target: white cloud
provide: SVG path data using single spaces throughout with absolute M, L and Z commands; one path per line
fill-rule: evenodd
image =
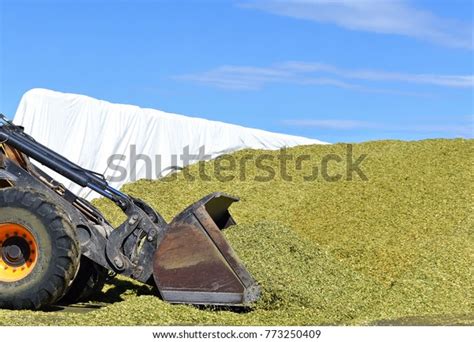
M 444 124 L 422 123 L 390 124 L 357 120 L 321 119 L 290 119 L 281 121 L 284 125 L 333 130 L 369 130 L 388 131 L 405 132 L 428 133 L 450 133 L 462 137 L 473 137 L 474 133 L 473 129 L 472 122 L 468 122 L 465 124 Z
M 474 79 L 473 75 L 448 75 L 426 74 L 413 74 L 362 69 L 356 70 L 341 69 L 331 65 L 316 63 L 292 62 L 288 62 L 280 65 L 281 68 L 303 72 L 326 72 L 343 78 L 364 80 L 369 81 L 379 81 L 394 82 L 413 83 L 426 84 L 439 86 L 456 87 L 472 87 L 474 84 Z
M 332 65 L 320 63 L 312 63 L 292 61 L 272 65 L 268 67 L 234 66 L 222 66 L 206 71 L 176 76 L 173 79 L 189 81 L 225 89 L 244 90 L 257 90 L 273 83 L 280 83 L 306 85 L 319 85 L 364 91 L 419 95 L 419 93 L 406 93 L 374 87 L 372 88 L 352 82 L 355 80 L 369 82 L 400 83 L 409 83 L 458 88 L 472 88 L 474 84 L 474 75 L 449 75 L 427 74 L 414 74 L 362 69 L 343 69 Z
M 221 66 L 208 71 L 192 74 L 182 75 L 174 77 L 175 79 L 192 81 L 210 85 L 220 88 L 244 90 L 252 90 L 261 88 L 268 83 L 284 81 L 292 77 L 292 73 L 279 68 L 265 68 L 242 66 Z
M 318 128 L 325 129 L 344 130 L 363 129 L 371 129 L 380 128 L 379 124 L 364 121 L 354 120 L 340 120 L 328 119 L 324 120 L 308 119 L 291 119 L 287 120 L 283 120 L 282 123 L 289 126 L 298 126 Z
M 240 3 L 241 7 L 262 10 L 273 14 L 326 23 L 331 23 L 347 29 L 370 32 L 401 35 L 429 41 L 446 46 L 458 48 L 473 49 L 473 28 L 472 23 L 466 23 L 439 17 L 428 11 L 416 8 L 408 3 L 408 1 L 398 0 L 385 1 L 381 0 L 262 0 Z

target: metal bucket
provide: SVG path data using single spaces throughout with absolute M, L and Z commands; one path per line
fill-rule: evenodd
M 164 236 L 155 252 L 153 270 L 155 282 L 163 299 L 173 303 L 183 303 L 221 305 L 247 305 L 257 300 L 260 295 L 260 288 L 239 259 L 220 231 L 236 223 L 230 214 L 228 208 L 240 199 L 220 193 L 215 193 L 205 197 L 182 212 L 168 226 Z

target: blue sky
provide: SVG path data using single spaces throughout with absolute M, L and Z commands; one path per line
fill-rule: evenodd
M 465 0 L 443 1 L 383 1 L 379 0 L 339 1 L 310 0 L 302 1 L 163 1 L 0 0 L 0 110 L 12 117 L 23 92 L 38 87 L 83 94 L 113 102 L 126 103 L 280 132 L 317 138 L 331 142 L 385 139 L 408 139 L 473 137 L 473 2 Z

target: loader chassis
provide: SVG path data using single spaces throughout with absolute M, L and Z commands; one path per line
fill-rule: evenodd
M 102 175 L 84 169 L 37 142 L 20 128 L 0 116 L 4 123 L 0 129 L 0 196 L 9 189 L 22 189 L 45 196 L 49 204 L 65 214 L 65 220 L 71 223 L 74 228 L 74 239 L 78 244 L 83 265 L 91 263 L 101 269 L 137 280 L 143 283 L 156 284 L 160 295 L 163 299 L 175 303 L 226 305 L 246 305 L 258 299 L 260 292 L 259 286 L 245 268 L 223 236 L 221 230 L 227 228 L 235 223 L 227 208 L 239 199 L 220 193 L 209 195 L 187 208 L 169 224 L 152 208 L 144 202 L 113 189 Z M 80 185 L 91 189 L 111 200 L 122 209 L 127 218 L 120 226 L 114 228 L 91 203 L 75 195 L 31 162 L 30 158 Z M 1 286 L 11 285 L 0 278 L 0 305 L 9 308 L 37 308 L 54 303 L 49 302 L 20 305 L 13 299 L 9 300 Z M 0 214 L 0 234 L 2 227 L 2 218 Z M 60 296 L 67 295 L 67 291 Z

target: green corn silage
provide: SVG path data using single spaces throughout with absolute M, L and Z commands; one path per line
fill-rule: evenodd
M 415 142 L 381 141 L 353 145 L 354 158 L 367 154 L 361 166 L 367 181 L 354 174 L 352 180 L 346 180 L 347 146 L 343 144 L 304 146 L 285 150 L 294 160 L 288 162 L 287 176 L 292 176 L 292 181 L 282 180 L 280 161 L 276 158 L 282 152 L 254 151 L 247 150 L 232 154 L 238 170 L 221 172 L 221 176 L 235 176 L 233 180 L 224 182 L 216 176 L 213 161 L 191 166 L 186 172 L 197 177 L 191 182 L 182 172 L 174 179 L 155 181 L 142 180 L 125 186 L 122 190 L 148 202 L 169 220 L 189 204 L 214 191 L 222 191 L 241 197 L 241 202 L 232 206 L 232 213 L 239 225 L 225 231 L 226 236 L 242 260 L 263 287 L 263 298 L 248 312 L 235 312 L 168 304 L 153 296 L 152 289 L 119 277 L 107 285 L 98 300 L 109 303 L 104 308 L 86 313 L 60 312 L 20 312 L 0 310 L 0 316 L 4 325 L 180 325 L 184 324 L 239 325 L 329 325 L 374 324 L 392 321 L 409 324 L 474 324 L 473 278 L 474 244 L 473 185 L 474 140 L 427 140 Z M 255 177 L 268 175 L 251 162 L 239 162 L 244 158 L 255 160 L 264 154 L 273 155 L 273 162 L 266 158 L 264 164 L 277 172 L 271 181 L 256 181 Z M 345 175 L 338 181 L 326 181 L 321 176 L 321 160 L 329 154 L 341 156 L 342 162 L 329 162 L 328 175 Z M 100 200 L 95 203 L 115 224 L 120 221 L 121 214 L 108 201 Z M 295 160 L 302 155 L 310 155 L 311 161 L 295 165 Z M 318 179 L 306 182 L 303 177 L 313 173 L 318 166 Z M 200 168 L 210 176 L 210 180 L 199 179 Z M 245 164 L 245 173 L 238 168 Z

